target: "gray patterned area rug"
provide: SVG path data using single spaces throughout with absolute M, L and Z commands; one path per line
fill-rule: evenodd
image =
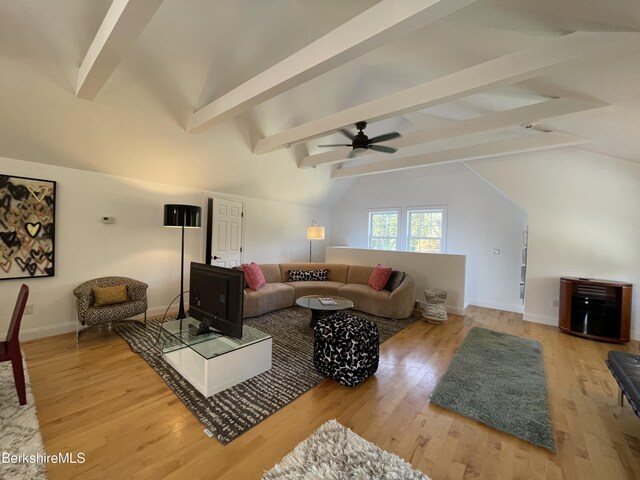
M 287 480 L 314 479 L 331 480 L 354 479 L 383 480 L 430 480 L 427 476 L 415 469 L 403 459 L 372 444 L 339 423 L 334 419 L 323 424 L 311 435 L 299 444 L 277 464 L 263 475 L 262 480 Z
M 146 329 L 138 323 L 124 324 L 114 328 L 156 371 L 185 405 L 214 435 L 221 443 L 226 444 L 257 424 L 322 381 L 324 377 L 317 372 L 313 364 L 313 329 L 309 326 L 310 310 L 298 307 L 292 307 L 245 320 L 245 324 L 271 335 L 273 340 L 272 355 L 272 368 L 266 372 L 210 397 L 205 397 L 161 358 L 157 349 L 153 348 L 157 338 L 160 321 L 149 321 Z M 356 312 L 355 313 L 375 322 L 379 329 L 381 343 L 420 318 L 419 312 L 404 320 L 387 319 Z M 164 341 L 163 332 L 159 344 Z
M 555 448 L 549 408 L 541 344 L 537 341 L 487 329 L 475 327 L 470 332 L 432 394 L 431 403 L 471 418 L 554 452 Z
M 15 388 L 11 362 L 1 362 L 0 367 L 0 453 L 34 455 L 45 453 L 35 406 L 35 401 L 31 391 L 30 381 L 25 365 L 25 373 L 27 404 L 20 406 Z M 3 463 L 0 459 L 0 479 L 23 480 L 46 479 L 46 467 L 44 463 Z

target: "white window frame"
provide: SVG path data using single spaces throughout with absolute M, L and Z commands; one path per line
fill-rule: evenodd
M 447 219 L 447 205 L 431 205 L 433 206 L 417 207 L 408 207 L 404 209 L 405 225 L 405 244 L 404 242 L 405 251 L 409 251 L 409 247 L 411 238 L 410 230 L 410 223 L 409 218 L 412 213 L 417 213 L 442 212 L 441 237 L 428 237 L 431 238 L 438 238 L 440 241 L 440 251 L 436 252 L 415 252 L 418 253 L 446 253 Z M 420 239 L 425 237 L 416 237 Z
M 389 207 L 373 208 L 368 210 L 368 221 L 367 240 L 368 248 L 371 249 L 372 215 L 376 214 L 391 213 L 398 215 L 398 233 L 396 239 L 396 250 L 390 251 L 408 251 L 410 234 L 409 223 L 409 216 L 411 212 L 442 211 L 442 221 L 440 242 L 441 248 L 441 252 L 428 252 L 431 253 L 447 253 L 447 232 L 448 216 L 447 205 L 427 205 L 425 206 Z M 385 238 L 392 238 L 394 237 L 383 237 Z
M 373 249 L 371 245 L 372 243 L 372 216 L 376 214 L 395 214 L 397 217 L 397 233 L 396 237 L 374 237 L 377 238 L 390 238 L 388 239 L 396 238 L 396 250 L 382 250 L 385 251 L 400 251 L 401 241 L 401 235 L 402 221 L 401 208 L 390 208 L 370 209 L 368 213 L 368 249 Z

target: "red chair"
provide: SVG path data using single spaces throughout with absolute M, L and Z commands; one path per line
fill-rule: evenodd
M 21 321 L 23 316 L 29 294 L 29 290 L 28 286 L 23 284 L 20 289 L 9 328 L 6 341 L 0 343 L 0 362 L 7 361 L 11 361 L 13 369 L 14 379 L 20 405 L 26 405 L 26 393 L 25 380 L 19 340 L 19 333 Z

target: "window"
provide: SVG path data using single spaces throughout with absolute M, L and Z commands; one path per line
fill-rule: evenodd
M 394 250 L 414 252 L 441 253 L 446 253 L 446 219 L 447 215 L 446 206 L 431 206 L 427 207 L 408 207 L 393 209 L 375 210 L 369 211 L 368 249 L 381 250 Z
M 445 210 L 443 206 L 436 208 L 414 209 L 407 209 L 407 233 L 406 250 L 410 252 L 417 252 L 440 253 L 444 253 L 444 220 Z
M 397 210 L 388 210 L 386 211 L 371 211 L 369 214 L 369 228 L 368 239 L 369 249 L 382 250 L 398 250 L 398 235 L 399 231 L 398 226 L 399 215 Z

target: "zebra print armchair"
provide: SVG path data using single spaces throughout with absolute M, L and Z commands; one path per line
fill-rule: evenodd
M 148 287 L 146 283 L 126 277 L 108 276 L 87 281 L 75 288 L 73 292 L 77 299 L 77 313 L 78 321 L 76 332 L 78 338 L 80 324 L 89 327 L 96 325 L 110 324 L 113 322 L 125 320 L 139 314 L 144 314 L 144 326 L 146 327 L 147 296 L 146 292 Z M 94 302 L 93 287 L 112 287 L 126 284 L 129 301 L 113 305 L 99 306 L 93 306 Z

